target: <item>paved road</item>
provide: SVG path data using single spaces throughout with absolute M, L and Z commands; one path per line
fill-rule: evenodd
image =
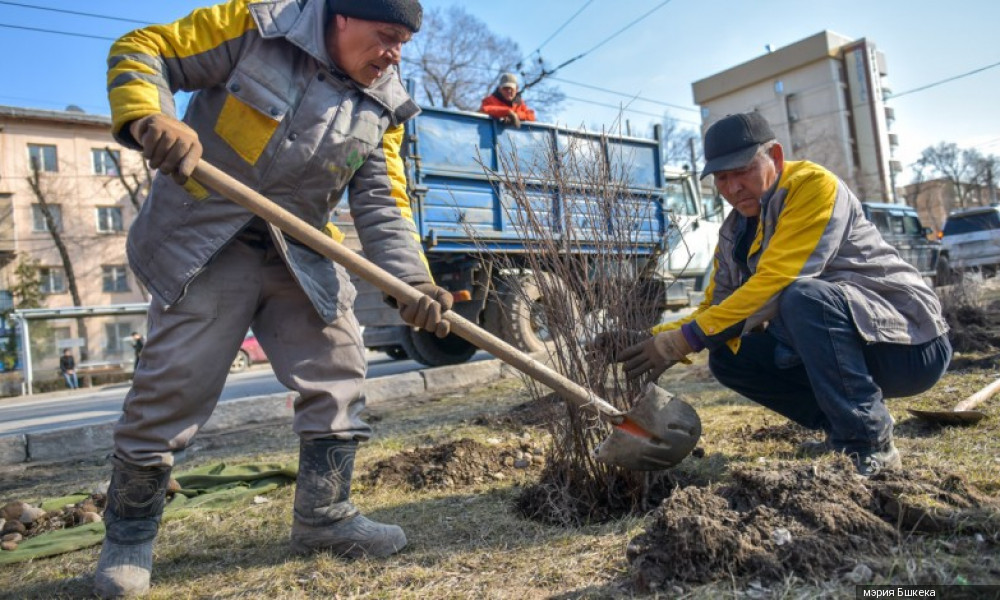
M 73 426 L 80 426 L 117 420 L 120 414 L 122 405 L 129 387 L 126 383 L 98 388 L 88 388 L 73 393 L 65 392 L 7 399 L 0 399 L 0 435 L 35 432 Z M 288 391 L 277 379 L 269 367 L 262 365 L 243 373 L 230 375 L 220 399 L 223 402 L 241 398 L 280 393 Z M 380 353 L 371 353 L 369 357 L 369 379 L 421 369 L 421 365 L 411 360 L 395 361 Z M 472 360 L 481 360 L 491 358 L 486 352 L 478 352 Z

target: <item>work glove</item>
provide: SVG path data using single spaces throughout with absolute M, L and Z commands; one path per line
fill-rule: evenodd
M 514 128 L 520 128 L 521 122 L 518 116 L 512 110 L 504 119 L 505 123 Z
M 613 363 L 621 362 L 620 355 L 626 349 L 638 343 L 649 336 L 648 331 L 626 330 L 619 330 L 607 331 L 597 334 L 586 346 L 587 354 L 592 360 L 601 357 L 608 357 Z
M 638 379 L 648 375 L 649 381 L 655 381 L 667 369 L 677 362 L 691 363 L 686 357 L 693 351 L 680 329 L 675 329 L 660 333 L 642 342 L 632 345 L 621 352 L 619 358 L 624 364 L 625 375 L 630 379 Z
M 159 170 L 163 173 L 171 176 L 176 183 L 183 185 L 195 169 L 202 155 L 202 146 L 196 132 L 185 123 L 162 114 L 153 114 L 134 121 L 129 127 L 134 139 L 142 146 L 144 158 L 148 161 L 150 168 Z
M 409 325 L 434 333 L 439 338 L 445 338 L 450 332 L 450 324 L 442 318 L 442 314 L 453 307 L 453 297 L 449 291 L 432 283 L 421 283 L 413 287 L 425 295 L 417 302 L 409 304 L 404 304 L 400 300 L 400 316 Z

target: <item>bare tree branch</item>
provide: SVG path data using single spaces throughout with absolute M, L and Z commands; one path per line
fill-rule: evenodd
M 538 61 L 523 63 L 518 45 L 512 39 L 493 33 L 485 23 L 459 6 L 452 6 L 446 10 L 434 9 L 426 13 L 421 34 L 404 48 L 403 77 L 416 81 L 416 101 L 432 106 L 470 111 L 477 111 L 481 100 L 492 92 L 503 72 L 519 72 L 524 81 L 534 80 L 544 71 L 544 64 Z M 541 114 L 555 112 L 565 97 L 558 88 L 546 83 L 531 87 L 531 96 L 525 102 Z

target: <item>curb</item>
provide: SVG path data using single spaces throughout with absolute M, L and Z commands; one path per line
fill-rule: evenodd
M 434 368 L 366 380 L 363 386 L 368 407 L 376 407 L 389 401 L 464 388 L 518 375 L 517 371 L 495 359 Z M 76 460 L 83 456 L 111 452 L 115 421 L 105 423 L 48 430 L 43 432 L 0 436 L 0 467 L 39 462 L 53 463 Z M 294 414 L 293 405 L 296 395 L 294 391 L 246 398 L 218 404 L 211 417 L 199 433 L 207 434 L 216 433 L 241 426 L 291 420 Z

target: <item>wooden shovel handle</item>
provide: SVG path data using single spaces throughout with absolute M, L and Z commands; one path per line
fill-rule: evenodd
M 1000 378 L 994 381 L 983 388 L 962 401 L 954 407 L 953 411 L 957 412 L 970 410 L 991 397 L 1000 390 Z
M 403 304 L 416 303 L 424 294 L 331 238 L 257 192 L 236 180 L 202 159 L 192 174 L 198 182 L 212 189 L 229 200 L 247 209 L 322 255 L 336 262 Z M 442 317 L 449 322 L 454 333 L 556 391 L 562 397 L 580 408 L 590 410 L 611 424 L 620 424 L 626 415 L 590 391 L 484 330 L 450 309 Z

